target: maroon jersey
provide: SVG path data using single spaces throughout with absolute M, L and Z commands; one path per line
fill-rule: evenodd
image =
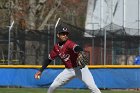
M 68 40 L 61 46 L 60 47 L 58 43 L 56 44 L 55 45 L 53 49 L 50 53 L 49 55 L 49 59 L 54 60 L 55 58 L 55 57 L 59 56 L 62 61 L 64 64 L 66 68 L 72 68 L 77 66 L 77 62 L 76 62 L 78 55 L 79 54 L 75 52 L 74 49 L 77 45 L 77 44 L 70 40 Z

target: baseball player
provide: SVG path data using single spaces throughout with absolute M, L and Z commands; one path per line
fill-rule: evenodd
M 95 83 L 91 73 L 88 68 L 86 64 L 86 59 L 83 50 L 79 45 L 72 41 L 68 38 L 69 32 L 69 30 L 65 27 L 61 25 L 56 28 L 57 33 L 57 37 L 59 40 L 59 42 L 55 44 L 53 49 L 52 50 L 49 54 L 49 57 L 44 61 L 42 66 L 39 71 L 35 74 L 35 78 L 38 79 L 41 75 L 41 74 L 45 68 L 49 65 L 51 61 L 55 59 L 57 56 L 61 59 L 65 66 L 65 69 L 58 75 L 50 86 L 48 90 L 48 93 L 54 93 L 54 90 L 60 86 L 66 83 L 73 78 L 76 77 L 83 81 L 91 91 L 91 93 L 101 93 L 101 92 L 97 87 Z

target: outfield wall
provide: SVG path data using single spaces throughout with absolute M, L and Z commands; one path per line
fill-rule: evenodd
M 38 68 L 40 68 L 40 66 L 19 66 L 15 65 L 11 66 L 1 65 L 0 68 L 0 86 L 12 86 L 29 87 L 47 87 L 52 83 L 54 79 L 64 68 L 64 66 L 50 66 L 43 72 L 40 80 L 38 80 L 34 79 L 34 75 L 37 71 Z M 99 65 L 101 66 L 89 66 L 90 70 L 94 77 L 96 83 L 99 88 L 140 88 L 140 66 L 110 66 L 112 65 L 103 66 Z M 65 85 L 62 87 L 67 88 L 87 88 L 85 84 L 81 81 L 79 79 L 75 78 Z

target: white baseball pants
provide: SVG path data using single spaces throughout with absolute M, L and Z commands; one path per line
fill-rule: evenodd
M 48 90 L 48 93 L 54 93 L 54 90 L 60 86 L 66 83 L 73 78 L 76 77 L 83 81 L 91 91 L 91 93 L 101 93 L 101 92 L 97 87 L 92 76 L 92 75 L 87 66 L 85 66 L 85 67 L 81 69 L 78 67 L 69 69 L 65 68 L 55 79 L 51 85 Z

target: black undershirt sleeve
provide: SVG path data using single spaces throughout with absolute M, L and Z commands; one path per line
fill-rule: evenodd
M 76 46 L 74 49 L 75 52 L 79 52 L 84 50 L 80 47 L 80 46 Z
M 42 73 L 44 69 L 50 64 L 52 60 L 51 61 L 48 57 L 47 59 L 45 59 L 43 63 L 41 68 L 40 69 L 40 70 Z

